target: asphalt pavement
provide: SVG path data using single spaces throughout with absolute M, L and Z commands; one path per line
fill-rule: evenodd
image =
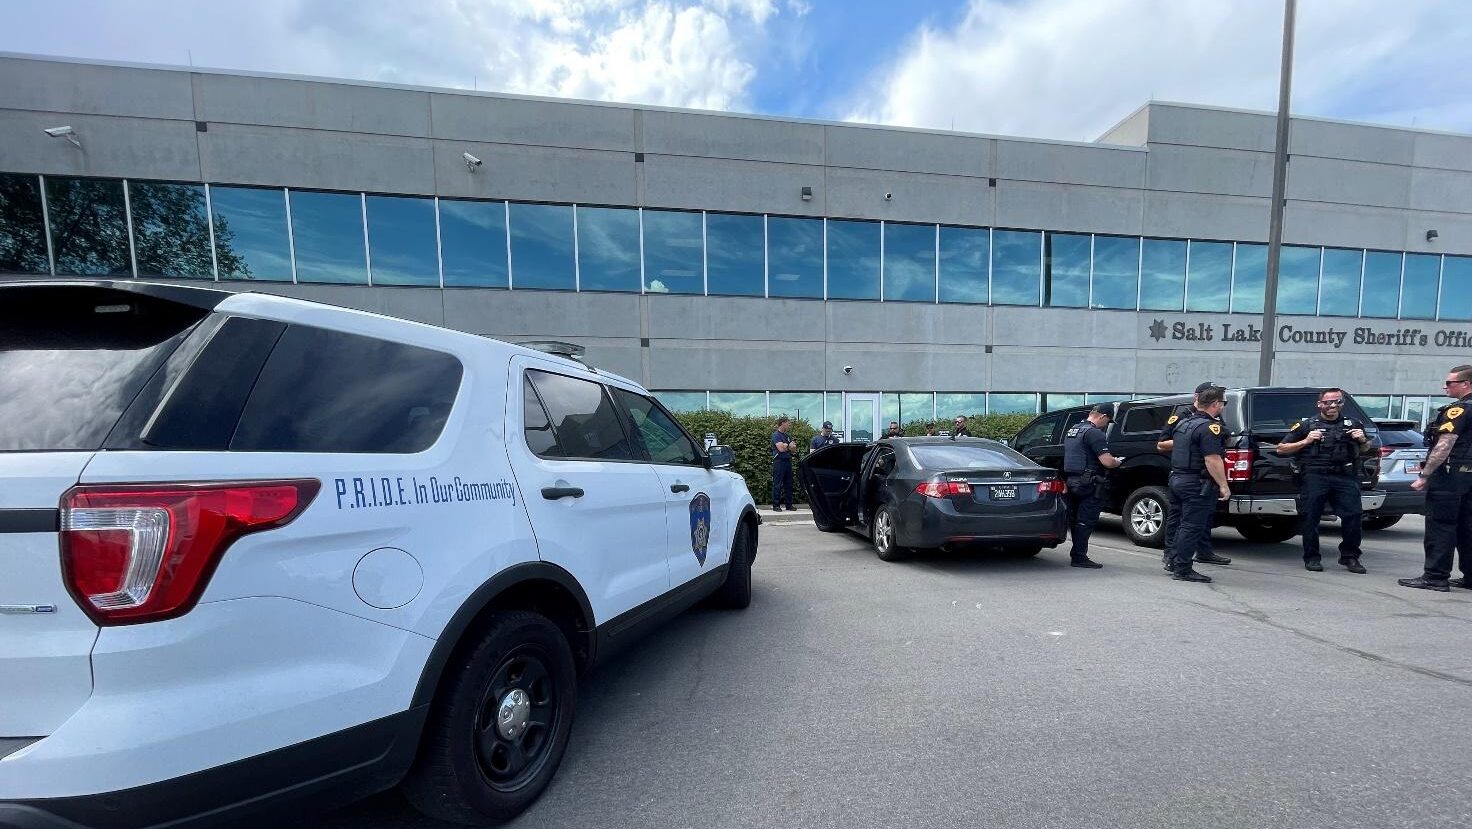
M 556 781 L 515 827 L 1059 827 L 1169 828 L 1454 827 L 1472 823 L 1472 590 L 1442 594 L 1400 588 L 1394 579 L 1420 574 L 1422 522 L 1414 516 L 1387 530 L 1366 535 L 1363 576 L 1334 565 L 1337 530 L 1325 529 L 1326 573 L 1305 572 L 1298 543 L 1250 544 L 1229 529 L 1215 531 L 1216 550 L 1235 559 L 1231 567 L 1198 566 L 1217 578 L 1211 586 L 1175 582 L 1162 572 L 1158 551 L 1132 547 L 1113 522 L 1093 536 L 1099 571 L 1071 569 L 1062 548 L 1032 558 L 937 554 L 887 565 L 856 535 L 820 533 L 807 522 L 763 526 L 751 608 L 742 612 L 694 609 L 586 679 L 571 744 Z M 389 792 L 299 827 L 434 827 Z

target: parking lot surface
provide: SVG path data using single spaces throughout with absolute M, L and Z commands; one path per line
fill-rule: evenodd
M 1130 827 L 1451 827 L 1472 822 L 1472 714 L 1472 590 L 1442 594 L 1400 588 L 1394 579 L 1420 574 L 1422 522 L 1411 516 L 1391 529 L 1366 535 L 1363 576 L 1334 565 L 1337 531 L 1325 528 L 1325 573 L 1303 571 L 1298 544 L 1250 545 L 1229 529 L 1215 531 L 1216 550 L 1235 559 L 1230 567 L 1199 566 L 1218 580 L 1202 586 L 1172 581 L 1161 570 L 1159 552 L 1133 547 L 1106 518 L 1091 547 L 1102 571 L 1071 569 L 1064 548 L 1032 558 L 939 554 L 887 565 L 856 535 L 819 533 L 807 522 L 763 526 L 752 607 L 744 612 L 692 610 L 594 674 L 583 685 L 571 747 L 549 791 L 514 827 Z M 298 827 L 432 827 L 390 792 Z

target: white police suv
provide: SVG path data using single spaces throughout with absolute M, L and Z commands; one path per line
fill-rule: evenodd
M 0 286 L 0 827 L 177 827 L 254 814 L 291 798 L 324 808 L 400 784 L 426 814 L 463 823 L 498 822 L 523 810 L 549 783 L 568 743 L 578 676 L 637 633 L 708 596 L 729 608 L 747 606 L 759 519 L 725 446 L 706 453 L 646 391 L 629 381 L 566 359 L 483 337 L 287 298 L 131 282 L 31 283 Z

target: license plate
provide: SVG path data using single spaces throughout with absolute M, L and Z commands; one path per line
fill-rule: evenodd
M 1000 500 L 1017 500 L 1018 488 L 1014 485 L 1006 486 L 990 486 L 990 498 L 995 501 Z
M 1421 462 L 1407 462 L 1405 467 L 1407 474 L 1416 474 L 1420 472 L 1422 468 Z

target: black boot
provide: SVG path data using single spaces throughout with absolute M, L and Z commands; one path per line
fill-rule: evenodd
M 1228 557 L 1211 552 L 1206 554 L 1198 553 L 1195 557 L 1195 562 L 1219 565 L 1229 565 L 1232 560 Z
M 1346 568 L 1349 572 L 1359 574 L 1364 574 L 1368 572 L 1359 561 L 1359 557 L 1341 557 L 1338 563 Z
M 1081 558 L 1073 558 L 1071 561 L 1071 566 L 1076 568 L 1099 569 L 1104 565 L 1092 560 L 1086 556 Z
M 1175 570 L 1172 577 L 1175 580 L 1202 583 L 1208 583 L 1212 582 L 1212 578 L 1196 571 L 1189 566 Z
M 1316 572 L 1322 572 L 1324 569 L 1320 558 L 1314 557 L 1316 558 L 1306 559 L 1304 565 L 1306 570 Z
M 1399 579 L 1398 584 L 1405 587 L 1430 590 L 1440 592 L 1450 592 L 1449 582 L 1445 581 L 1430 580 L 1424 577 L 1425 576 L 1409 579 Z
M 1472 589 L 1472 579 L 1468 579 L 1467 576 L 1449 580 L 1450 586 L 1466 589 Z

